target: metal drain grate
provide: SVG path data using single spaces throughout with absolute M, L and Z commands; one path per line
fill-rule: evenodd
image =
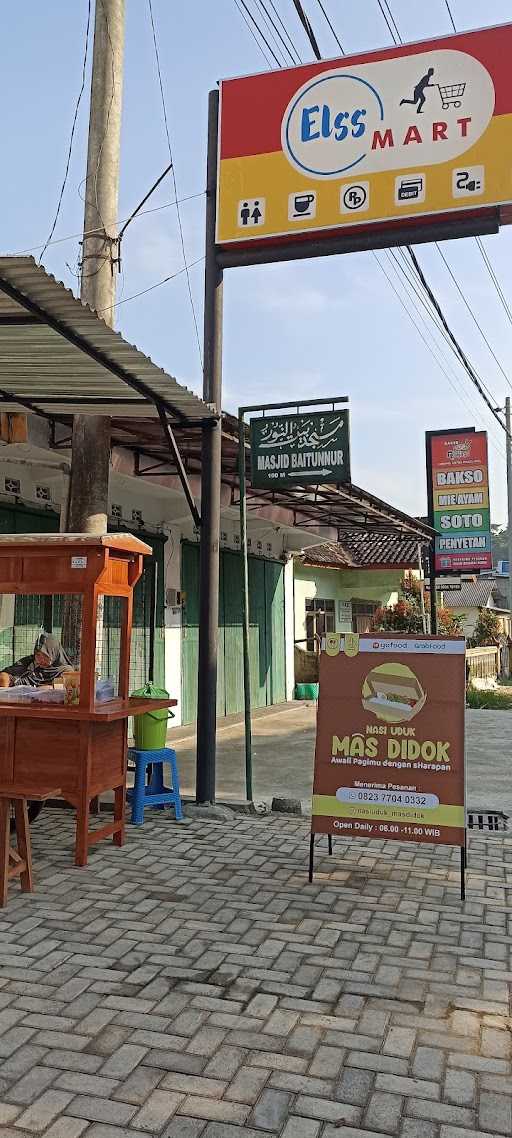
M 508 816 L 502 812 L 498 811 L 474 811 L 468 812 L 467 819 L 468 829 L 472 830 L 487 831 L 507 831 Z

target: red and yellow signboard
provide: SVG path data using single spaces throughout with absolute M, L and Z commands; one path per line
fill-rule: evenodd
M 487 439 L 486 432 L 467 431 L 427 432 L 427 467 L 429 480 L 429 510 L 431 523 L 436 531 L 435 546 L 435 570 L 440 573 L 459 572 L 471 572 L 492 568 Z
M 465 824 L 464 733 L 465 679 L 465 638 L 378 635 L 374 637 L 332 634 L 320 659 L 320 684 L 314 778 L 312 832 L 337 835 L 464 846 Z
M 219 245 L 240 244 L 339 231 L 350 227 L 470 211 L 476 212 L 512 203 L 512 72 L 512 23 L 499 27 L 221 82 L 217 240 Z M 502 208 L 501 221 L 511 220 Z

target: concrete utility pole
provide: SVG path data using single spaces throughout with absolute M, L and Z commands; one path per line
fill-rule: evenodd
M 512 451 L 511 428 L 511 399 L 507 395 L 505 403 L 506 423 L 506 456 L 507 478 L 508 520 L 508 567 L 509 571 L 508 584 L 508 599 L 509 609 L 512 613 Z
M 221 506 L 221 466 L 222 432 L 221 424 L 222 366 L 223 271 L 217 265 L 215 246 L 219 93 L 215 90 L 209 94 L 206 231 L 203 398 L 220 417 L 213 426 L 202 432 L 201 473 L 200 599 L 196 779 L 196 799 L 199 804 L 215 803 L 216 775 L 216 709 L 218 641 L 220 532 Z
M 124 39 L 124 0 L 96 0 L 94 44 L 92 68 L 87 173 L 85 188 L 84 232 L 82 252 L 81 298 L 109 324 L 113 325 L 117 267 L 117 226 Z M 110 452 L 110 418 L 78 415 L 74 417 L 71 473 L 67 525 L 68 532 L 106 533 L 107 529 Z

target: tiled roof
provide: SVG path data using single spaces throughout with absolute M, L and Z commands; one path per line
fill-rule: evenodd
M 488 606 L 491 600 L 491 607 L 508 608 L 506 599 L 500 591 L 501 583 L 492 578 L 479 578 L 475 582 L 467 581 L 462 581 L 460 590 L 445 592 L 444 597 L 444 604 L 446 608 L 483 608 Z
M 301 555 L 304 564 L 312 566 L 338 568 L 418 568 L 418 542 L 415 538 L 383 533 L 363 533 L 359 531 L 349 531 L 343 534 L 343 540 L 338 543 L 325 543 L 307 548 Z

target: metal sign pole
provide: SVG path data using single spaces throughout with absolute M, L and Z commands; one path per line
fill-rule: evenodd
M 243 626 L 243 658 L 244 692 L 245 749 L 246 799 L 251 802 L 253 797 L 252 776 L 252 743 L 250 667 L 249 644 L 250 627 L 249 622 L 249 590 L 248 567 L 246 490 L 245 459 L 245 437 L 244 410 L 240 407 L 238 420 L 239 438 L 239 481 L 240 503 L 240 538 L 243 573 L 242 608 Z
M 211 405 L 218 416 L 211 427 L 203 428 L 201 457 L 200 595 L 196 781 L 196 799 L 199 804 L 215 802 L 217 661 L 218 647 L 220 514 L 221 462 L 222 327 L 223 297 L 223 273 L 217 263 L 215 242 L 216 230 L 217 160 L 219 97 L 218 90 L 209 94 L 207 182 L 204 336 L 204 400 Z
M 506 418 L 506 458 L 507 480 L 507 502 L 508 506 L 507 525 L 508 565 L 508 595 L 509 609 L 512 613 L 512 457 L 511 414 L 511 400 L 507 395 L 505 404 Z
M 430 592 L 430 631 L 431 635 L 437 635 L 437 607 L 436 584 L 435 561 L 435 537 L 429 547 L 429 570 Z M 428 511 L 429 523 L 434 528 L 434 494 L 432 480 L 432 461 L 431 438 L 432 432 L 426 432 L 426 469 L 427 489 Z

